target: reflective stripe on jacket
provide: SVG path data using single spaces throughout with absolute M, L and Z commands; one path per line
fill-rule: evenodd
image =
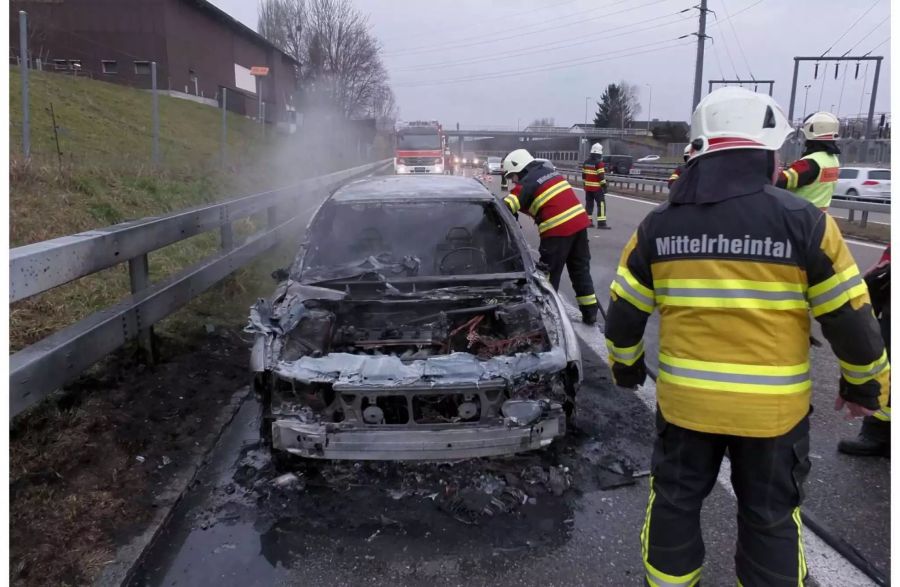
M 513 213 L 522 212 L 532 217 L 538 225 L 538 229 L 541 237 L 568 236 L 588 227 L 591 223 L 580 201 L 571 186 L 562 175 L 551 169 L 543 166 L 537 161 L 526 167 L 527 172 L 522 182 L 514 187 L 504 201 Z
M 837 156 L 822 151 L 818 151 L 802 157 L 799 161 L 810 160 L 815 162 L 819 170 L 818 174 L 812 182 L 804 185 L 798 173 L 791 165 L 782 172 L 786 178 L 785 187 L 800 197 L 808 201 L 818 208 L 827 209 L 830 205 L 838 177 L 840 164 Z
M 598 155 L 591 154 L 582 164 L 582 178 L 585 192 L 595 192 L 599 191 L 606 186 L 605 169 L 605 165 Z
M 665 419 L 681 427 L 703 432 L 755 437 L 777 437 L 794 427 L 809 411 L 811 384 L 809 354 L 810 313 L 819 321 L 841 365 L 841 396 L 874 409 L 886 406 L 889 389 L 889 363 L 870 304 L 867 288 L 833 218 L 791 194 L 768 185 L 755 190 L 737 179 L 734 195 L 696 205 L 663 203 L 646 217 L 625 247 L 611 289 L 606 335 L 613 376 L 644 368 L 642 332 L 652 311 L 660 312 L 658 402 Z M 698 171 L 691 165 L 678 184 L 699 185 L 690 175 Z M 723 177 L 710 177 L 709 185 L 727 185 Z M 704 171 L 715 176 L 715 160 Z

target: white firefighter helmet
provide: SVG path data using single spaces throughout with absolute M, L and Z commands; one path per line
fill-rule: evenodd
M 839 121 L 835 115 L 829 112 L 821 111 L 809 115 L 803 122 L 801 129 L 806 140 L 834 141 L 838 136 L 840 127 Z
M 683 154 L 684 161 L 687 162 L 691 156 L 693 151 L 693 149 L 691 143 L 688 143 L 684 149 Z
M 603 147 L 601 143 L 598 142 L 593 144 L 590 150 L 591 155 L 592 154 L 597 154 L 602 155 L 603 153 Z
M 741 88 L 733 87 L 723 87 L 708 94 L 698 105 L 693 114 L 691 128 L 691 136 L 694 149 L 693 156 L 697 157 L 712 152 L 735 149 L 747 149 L 778 150 L 793 130 L 781 109 L 772 97 Z
M 525 166 L 534 161 L 534 157 L 525 149 L 516 149 L 507 155 L 502 164 L 502 170 L 504 175 L 521 173 Z

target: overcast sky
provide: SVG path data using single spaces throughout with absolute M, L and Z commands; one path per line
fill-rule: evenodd
M 525 126 L 535 118 L 553 117 L 559 126 L 583 122 L 587 100 L 592 118 L 596 100 L 608 83 L 624 80 L 640 87 L 641 118 L 690 120 L 697 36 L 681 37 L 698 31 L 697 1 L 691 0 L 352 0 L 359 10 L 368 16 L 372 31 L 382 44 L 383 56 L 403 119 L 436 119 L 447 125 Z M 890 0 L 709 0 L 708 36 L 703 74 L 703 96 L 709 79 L 775 79 L 774 95 L 787 114 L 794 56 L 834 55 L 871 53 L 884 56 L 875 112 L 890 110 Z M 856 62 L 840 66 L 836 80 L 833 62 L 821 65 L 814 80 L 814 63 L 801 64 L 795 110 L 797 118 L 803 113 L 805 85 L 809 85 L 807 111 L 830 109 L 843 117 L 867 112 L 875 66 L 860 65 L 857 77 Z M 255 30 L 257 3 L 253 0 L 211 0 L 215 4 Z

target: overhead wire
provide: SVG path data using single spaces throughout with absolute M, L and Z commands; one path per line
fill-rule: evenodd
M 834 48 L 834 46 L 848 34 L 866 15 L 878 5 L 878 0 L 876 0 L 873 4 L 856 19 L 838 38 L 838 39 L 833 42 L 830 47 L 823 52 L 819 57 L 823 57 Z
M 483 35 L 466 38 L 454 39 L 455 42 L 473 41 L 465 43 L 467 48 L 480 45 L 491 44 L 510 39 L 517 39 L 521 41 L 523 32 L 530 28 L 539 28 L 542 34 L 549 31 L 561 29 L 569 29 L 574 26 L 630 11 L 659 4 L 671 0 L 652 0 L 652 1 L 635 7 L 627 8 L 617 11 L 605 13 L 599 16 L 580 20 L 576 23 L 566 23 L 548 27 L 543 23 L 520 28 L 513 34 L 485 39 Z M 446 41 L 430 47 L 414 48 L 401 51 L 384 52 L 382 56 L 406 56 L 447 50 Z M 597 8 L 586 12 L 601 10 Z
M 849 48 L 846 52 L 841 55 L 841 57 L 845 57 L 847 55 L 852 51 L 864 41 L 868 39 L 870 35 L 876 31 L 879 28 L 886 22 L 890 21 L 890 15 L 881 21 L 873 28 L 862 36 L 859 41 Z
M 736 41 L 743 60 L 746 66 L 751 79 L 755 81 L 755 77 L 750 66 L 734 25 L 733 20 L 728 12 L 726 0 L 722 0 L 721 4 L 726 14 L 727 19 L 734 35 Z
M 724 36 L 721 36 L 723 45 L 734 75 L 735 79 L 741 79 L 737 71 L 727 43 Z
M 692 44 L 692 42 L 676 43 L 643 51 L 627 52 L 620 55 L 614 55 L 615 53 L 659 45 L 680 40 L 684 36 L 673 39 L 663 40 L 636 46 L 608 53 L 599 58 L 569 60 L 547 65 L 543 67 L 534 67 L 500 73 L 494 72 L 472 76 L 403 84 L 399 83 L 394 84 L 395 87 L 418 87 L 464 83 L 473 81 L 492 80 L 515 76 L 521 76 L 548 71 L 556 71 L 638 55 Z
M 392 73 L 423 71 L 432 70 L 436 68 L 461 66 L 485 62 L 495 62 L 537 53 L 545 53 L 550 49 L 565 49 L 593 42 L 597 39 L 589 39 L 573 42 L 561 41 L 544 45 L 530 50 L 512 50 L 493 54 L 489 56 L 462 60 L 456 60 L 402 68 L 389 68 Z M 617 33 L 604 36 L 603 40 L 629 35 L 674 25 L 694 18 L 690 16 L 685 18 L 670 20 L 664 23 L 647 27 L 632 30 L 632 27 L 639 26 L 657 20 L 668 19 L 685 11 L 679 11 L 663 15 L 637 23 L 628 24 L 616 27 Z
M 765 0 L 758 0 L 734 13 L 729 15 L 722 19 L 719 19 L 716 13 L 712 11 L 715 19 L 714 23 L 709 28 L 720 27 L 720 25 L 726 22 L 730 22 L 739 15 L 761 4 Z M 725 41 L 723 32 L 722 44 L 725 48 L 726 53 L 733 70 L 735 78 L 739 79 L 736 68 L 727 44 Z M 725 77 L 720 63 L 719 66 L 721 77 Z M 718 58 L 718 54 L 716 54 L 717 60 Z
M 880 47 L 889 41 L 891 37 L 890 38 L 890 34 L 888 37 L 879 43 L 874 47 L 864 54 L 863 56 L 867 56 Z

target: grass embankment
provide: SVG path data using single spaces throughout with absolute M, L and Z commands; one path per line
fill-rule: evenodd
M 242 116 L 228 113 L 227 167 L 222 169 L 220 156 L 221 112 L 213 107 L 160 95 L 160 166 L 151 163 L 151 97 L 148 92 L 107 83 L 49 73 L 32 72 L 30 88 L 32 158 L 26 163 L 21 156 L 21 89 L 18 71 L 10 71 L 10 246 L 18 246 L 135 219 L 276 187 L 300 178 L 302 173 L 311 169 L 327 171 L 327 165 L 299 156 L 297 166 L 277 165 L 282 159 L 273 155 L 289 148 L 303 151 L 300 139 L 276 135 L 271 129 L 265 138 L 259 125 Z M 124 297 L 129 292 L 126 263 L 10 306 L 11 350 L 17 350 Z M 160 325 L 160 332 L 178 332 L 182 327 L 211 322 L 243 320 L 249 303 L 273 283 L 267 276 L 273 261 L 252 264 Z M 206 233 L 150 254 L 152 280 L 162 278 L 213 252 L 219 243 L 217 233 Z M 253 218 L 236 223 L 236 233 L 253 232 L 261 220 Z M 50 109 L 51 103 L 58 128 L 60 157 L 57 150 Z

